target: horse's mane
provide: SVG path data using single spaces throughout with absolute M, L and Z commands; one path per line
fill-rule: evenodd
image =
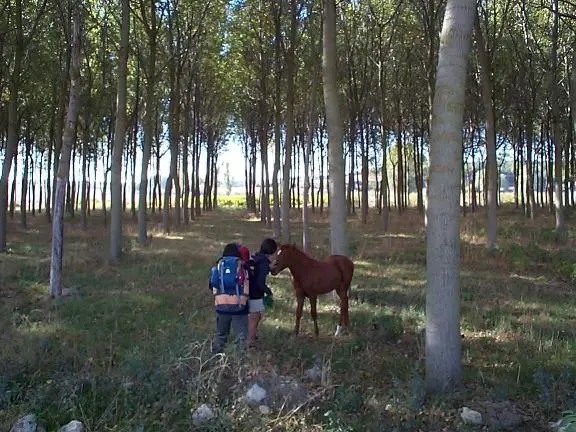
M 294 251 L 308 258 L 313 259 L 315 259 L 303 250 L 297 247 L 295 244 L 291 243 L 281 244 L 280 248 L 287 250 Z

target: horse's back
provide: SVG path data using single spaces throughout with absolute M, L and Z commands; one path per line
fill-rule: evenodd
M 343 255 L 329 255 L 325 261 L 334 265 L 338 268 L 342 276 L 342 280 L 347 289 L 352 281 L 354 270 L 354 263 L 347 257 Z

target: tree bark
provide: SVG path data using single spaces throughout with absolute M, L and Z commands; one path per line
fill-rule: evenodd
M 492 250 L 496 247 L 497 225 L 497 188 L 498 173 L 496 150 L 496 137 L 494 113 L 493 92 L 493 85 L 491 75 L 491 64 L 480 25 L 479 17 L 476 13 L 475 22 L 475 32 L 477 43 L 478 64 L 479 68 L 486 127 L 487 177 L 488 177 L 488 238 L 486 246 L 488 250 Z
M 566 231 L 565 227 L 562 192 L 563 180 L 562 178 L 563 146 L 561 138 L 560 115 L 560 111 L 558 97 L 558 86 L 557 82 L 558 70 L 558 60 L 557 56 L 558 34 L 559 17 L 558 8 L 558 0 L 552 0 L 553 26 L 552 30 L 551 65 L 552 71 L 549 82 L 550 88 L 550 100 L 552 116 L 552 131 L 554 146 L 554 202 L 556 226 L 556 231 L 563 237 Z
M 63 227 L 64 200 L 69 173 L 71 151 L 74 144 L 76 124 L 78 115 L 78 101 L 80 90 L 80 65 L 81 61 L 80 46 L 80 12 L 77 8 L 74 14 L 70 76 L 70 89 L 67 118 L 63 132 L 62 147 L 56 180 L 54 211 L 52 226 L 52 251 L 50 281 L 50 290 L 52 298 L 62 296 L 62 277 Z
M 2 174 L 0 178 L 0 252 L 7 252 L 7 218 L 8 196 L 8 182 L 13 160 L 17 154 L 18 138 L 18 95 L 20 84 L 24 45 L 22 23 L 23 13 L 22 4 L 22 0 L 16 0 L 15 5 L 16 37 L 14 49 L 14 62 L 13 71 L 9 85 L 8 120 L 8 127 L 7 140 L 2 167 Z
M 129 43 L 130 12 L 129 5 L 129 0 L 122 0 L 122 17 L 121 34 L 119 52 L 117 106 L 112 162 L 111 183 L 111 214 L 110 237 L 110 257 L 113 262 L 117 262 L 120 260 L 122 251 L 122 218 L 123 214 L 122 203 L 122 158 L 124 150 L 125 138 L 127 127 L 126 111 L 127 99 L 127 67 Z
M 336 29 L 336 0 L 323 0 L 324 17 L 323 36 L 323 71 L 324 97 L 328 134 L 329 193 L 331 244 L 332 253 L 346 255 L 348 250 L 344 168 L 343 147 L 342 139 L 343 135 L 339 105 L 337 71 Z
M 155 111 L 156 64 L 157 46 L 157 37 L 158 29 L 156 23 L 157 18 L 156 5 L 155 1 L 149 2 L 150 10 L 146 13 L 146 6 L 145 1 L 141 0 L 140 4 L 142 16 L 146 16 L 149 23 L 146 29 L 148 41 L 148 55 L 146 93 L 144 120 L 144 132 L 142 161 L 140 181 L 138 215 L 138 240 L 140 245 L 145 245 L 147 242 L 147 204 L 148 182 L 148 169 L 150 162 L 153 139 L 154 139 Z
M 426 306 L 426 390 L 431 393 L 447 391 L 460 386 L 462 378 L 461 363 L 460 307 L 460 282 L 459 278 L 460 258 L 460 211 L 459 204 L 462 150 L 462 139 L 461 134 L 464 109 L 467 65 L 476 4 L 474 0 L 448 0 L 442 29 L 432 115 L 432 124 L 430 154 L 430 182 L 427 235 L 427 283 Z
M 292 159 L 292 153 L 294 141 L 295 129 L 294 108 L 295 110 L 295 87 L 294 83 L 295 67 L 295 50 L 297 26 L 296 5 L 296 0 L 290 0 L 290 10 L 291 22 L 289 36 L 290 34 L 290 45 L 286 57 L 287 100 L 286 125 L 285 155 L 283 169 L 283 189 L 281 213 L 282 242 L 286 243 L 290 243 L 290 179 Z

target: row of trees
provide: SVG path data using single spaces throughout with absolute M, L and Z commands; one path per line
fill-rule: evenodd
M 111 258 L 120 259 L 122 226 L 122 172 L 132 177 L 132 206 L 135 214 L 138 189 L 138 241 L 146 245 L 150 185 L 160 201 L 159 161 L 162 141 L 167 144 L 170 163 L 162 200 L 164 230 L 177 227 L 214 206 L 217 193 L 219 156 L 225 151 L 229 133 L 241 138 L 245 156 L 247 206 L 259 210 L 263 222 L 272 226 L 276 236 L 290 241 L 291 182 L 297 161 L 303 160 L 304 218 L 306 223 L 314 160 L 321 171 L 319 189 L 328 188 L 332 251 L 346 254 L 346 213 L 352 212 L 358 186 L 362 221 L 368 220 L 370 171 L 375 173 L 376 194 L 384 231 L 388 224 L 391 194 L 401 211 L 406 207 L 409 181 L 416 185 L 418 209 L 423 209 L 429 167 L 429 249 L 449 244 L 442 254 L 431 254 L 434 272 L 429 273 L 429 349 L 439 355 L 430 357 L 430 388 L 438 388 L 460 379 L 453 351 L 459 349 L 457 264 L 459 196 L 476 186 L 476 156 L 472 156 L 472 176 L 462 175 L 469 153 L 484 148 L 483 166 L 488 214 L 488 247 L 496 242 L 498 168 L 511 151 L 517 200 L 531 218 L 536 212 L 536 192 L 547 188 L 547 204 L 554 202 L 557 230 L 564 232 L 563 206 L 573 202 L 576 120 L 576 42 L 570 0 L 552 0 L 550 6 L 530 0 L 513 1 L 429 0 L 339 2 L 324 0 L 322 9 L 313 1 L 209 0 L 202 2 L 123 0 L 118 4 L 102 0 L 4 0 L 0 2 L 0 139 L 3 161 L 0 183 L 0 250 L 6 251 L 7 237 L 8 180 L 20 153 L 24 162 L 20 201 L 24 225 L 30 172 L 43 179 L 45 210 L 53 222 L 52 293 L 60 295 L 63 222 L 66 194 L 71 204 L 79 194 L 82 222 L 86 226 L 90 192 L 90 172 L 103 172 L 103 198 L 110 174 L 111 194 Z M 70 164 L 79 161 L 80 185 L 69 179 Z M 39 169 L 31 170 L 32 154 L 41 154 Z M 151 183 L 149 172 L 155 154 L 156 178 Z M 473 50 L 469 51 L 470 31 L 474 30 Z M 255 178 L 259 163 L 261 178 Z M 307 223 L 303 242 L 307 245 Z

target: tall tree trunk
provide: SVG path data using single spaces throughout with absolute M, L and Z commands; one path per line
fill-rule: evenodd
M 143 150 L 139 191 L 138 224 L 138 240 L 140 245 L 145 245 L 147 242 L 147 204 L 148 182 L 148 170 L 150 162 L 152 146 L 154 136 L 155 114 L 156 63 L 157 47 L 157 36 L 158 30 L 156 22 L 157 18 L 156 5 L 156 1 L 151 1 L 147 17 L 147 21 L 149 25 L 146 30 L 148 41 L 148 53 L 147 76 L 144 121 L 144 129 Z M 140 1 L 142 15 L 146 15 L 146 7 L 144 1 Z
M 400 100 L 398 100 L 396 110 L 397 108 L 397 132 L 396 136 L 397 148 L 397 193 L 396 191 L 397 200 L 396 200 L 399 213 L 403 213 L 404 201 L 404 170 L 403 147 L 403 139 L 402 132 L 403 128 L 402 115 L 402 109 L 401 105 Z
M 557 57 L 559 15 L 558 10 L 558 0 L 552 0 L 553 25 L 552 30 L 552 43 L 550 55 L 552 72 L 549 80 L 550 90 L 550 99 L 552 118 L 552 133 L 554 145 L 554 201 L 556 225 L 556 231 L 563 237 L 565 233 L 565 227 L 562 191 L 563 181 L 562 177 L 563 147 L 561 135 L 560 118 L 560 111 L 558 97 L 558 86 L 557 82 L 558 70 L 558 61 Z
M 18 95 L 20 84 L 23 54 L 24 56 L 24 46 L 22 22 L 23 17 L 22 0 L 15 0 L 15 13 L 16 39 L 14 49 L 14 55 L 13 72 L 10 80 L 9 87 L 8 116 L 8 127 L 7 140 L 2 169 L 2 174 L 0 178 L 0 252 L 6 252 L 7 248 L 7 218 L 8 196 L 8 182 L 13 160 L 16 156 L 18 143 Z
M 283 2 L 272 2 L 277 8 L 274 12 L 275 34 L 275 49 L 274 53 L 275 59 L 275 99 L 274 103 L 275 107 L 274 118 L 274 161 L 272 181 L 273 197 L 273 230 L 275 238 L 280 238 L 281 234 L 281 220 L 280 197 L 278 182 L 280 167 L 281 145 L 281 116 L 282 112 L 281 101 L 282 61 L 281 57 L 282 43 L 282 31 L 281 27 L 282 7 Z
M 302 218 L 302 243 L 304 251 L 308 252 L 309 250 L 310 239 L 309 226 L 309 211 L 308 207 L 310 192 L 310 176 L 309 172 L 311 149 L 313 145 L 313 139 L 316 127 L 316 86 L 317 78 L 315 72 L 312 78 L 312 82 L 310 92 L 310 100 L 308 124 L 308 133 L 306 137 L 304 152 L 304 188 L 303 195 Z
M 38 206 L 38 213 L 41 214 L 42 212 L 42 205 L 44 197 L 43 188 L 43 180 L 44 160 L 44 156 L 45 148 L 42 148 L 42 149 L 40 153 L 39 176 L 38 183 L 39 187 Z
M 364 123 L 362 118 L 360 120 L 361 156 L 361 168 L 362 184 L 361 207 L 361 220 L 363 224 L 367 224 L 368 214 L 369 184 L 368 186 L 369 178 L 369 127 L 367 123 L 365 129 L 363 125 Z M 365 138 L 364 134 L 364 128 L 367 133 Z
M 130 17 L 129 0 L 122 0 L 122 21 L 119 51 L 117 107 L 112 162 L 111 185 L 111 214 L 110 237 L 110 257 L 113 262 L 117 262 L 120 260 L 122 251 L 122 218 L 123 214 L 122 203 L 122 158 L 124 150 L 124 144 L 127 127 L 126 111 L 127 99 L 127 67 L 129 44 L 129 37 Z
M 21 197 L 20 210 L 21 224 L 24 229 L 27 229 L 27 215 L 28 207 L 27 207 L 29 170 L 30 170 L 29 164 L 29 160 L 31 156 L 32 142 L 30 135 L 30 118 L 28 118 L 27 122 L 25 138 L 25 145 L 24 164 L 22 180 L 21 185 Z
M 68 182 L 71 150 L 74 144 L 76 124 L 78 115 L 78 101 L 80 90 L 80 66 L 81 61 L 80 46 L 80 12 L 77 7 L 74 14 L 70 76 L 70 92 L 66 125 L 63 131 L 62 150 L 56 176 L 55 201 L 52 228 L 52 250 L 50 280 L 50 290 L 52 298 L 62 296 L 62 274 L 63 232 L 63 221 L 65 190 Z
M 336 0 L 323 0 L 324 15 L 323 38 L 323 69 L 324 97 L 328 134 L 329 193 L 330 207 L 330 228 L 331 250 L 333 254 L 347 255 L 348 251 L 344 164 L 342 139 L 343 137 L 338 94 L 336 35 L 337 31 L 336 24 Z
M 575 185 L 574 176 L 576 176 L 575 168 L 576 160 L 575 156 L 576 138 L 576 39 L 573 44 L 573 49 L 571 69 L 569 93 L 570 99 L 570 115 L 571 121 L 572 143 L 571 149 L 572 157 L 572 168 L 571 191 L 572 205 L 574 205 L 574 189 Z
M 475 22 L 475 32 L 477 43 L 476 45 L 477 49 L 480 78 L 486 125 L 486 146 L 487 158 L 486 165 L 487 169 L 488 189 L 487 199 L 488 209 L 488 238 L 486 246 L 488 250 L 492 250 L 496 247 L 497 225 L 497 193 L 498 171 L 496 151 L 496 138 L 493 97 L 493 85 L 491 75 L 491 64 L 482 32 L 478 15 L 476 13 Z
M 462 149 L 461 133 L 463 120 L 468 56 L 476 4 L 474 0 L 448 0 L 442 30 L 433 107 L 430 152 L 430 185 L 427 236 L 427 278 L 428 286 L 426 296 L 426 390 L 432 393 L 441 392 L 460 386 L 462 378 L 461 365 L 460 302 L 460 213 L 459 204 Z
M 88 151 L 90 138 L 89 119 L 90 114 L 89 103 L 85 110 L 84 121 L 84 131 L 82 142 L 82 170 L 81 201 L 81 226 L 85 231 L 87 228 L 87 211 L 89 203 L 88 202 L 89 200 L 87 188 L 87 167 Z M 88 99 L 90 98 L 90 94 L 88 94 Z
M 103 166 L 104 172 L 104 177 L 102 186 L 101 190 L 102 194 L 102 199 L 103 221 L 104 226 L 107 226 L 107 201 L 108 179 L 108 175 L 110 171 L 110 160 L 111 150 L 113 145 L 114 135 L 114 131 L 112 125 L 113 120 L 114 116 L 111 114 L 109 122 L 109 129 L 107 143 L 106 151 L 106 155 Z
M 294 116 L 295 102 L 295 87 L 294 83 L 295 79 L 295 50 L 297 31 L 297 13 L 296 0 L 290 0 L 290 12 L 291 20 L 289 36 L 290 38 L 290 45 L 286 55 L 287 102 L 286 123 L 285 157 L 283 168 L 283 189 L 281 213 L 281 217 L 282 239 L 284 243 L 290 243 L 290 179 L 292 159 L 292 151 L 294 142 L 295 130 L 295 120 Z
M 192 114 L 190 101 L 191 87 L 191 81 L 188 86 L 186 99 L 185 100 L 185 114 L 186 112 L 184 123 L 182 152 L 182 170 L 184 191 L 183 198 L 183 210 L 184 224 L 188 226 L 190 217 L 189 207 L 190 197 L 190 184 L 189 169 L 188 165 L 189 161 L 189 142 L 190 132 L 191 114 Z
M 526 143 L 527 147 L 526 166 L 526 175 L 527 179 L 526 182 L 527 196 L 529 215 L 530 219 L 534 220 L 536 210 L 534 188 L 534 179 L 533 156 L 533 141 L 534 137 L 532 112 L 528 111 L 525 115 L 526 123 Z
M 200 190 L 200 177 L 199 170 L 200 166 L 201 148 L 202 150 L 200 134 L 199 132 L 195 147 L 195 194 L 195 216 L 200 217 L 201 213 Z M 200 131 L 200 118 L 198 118 L 198 132 Z M 195 112 L 199 113 L 199 109 Z

